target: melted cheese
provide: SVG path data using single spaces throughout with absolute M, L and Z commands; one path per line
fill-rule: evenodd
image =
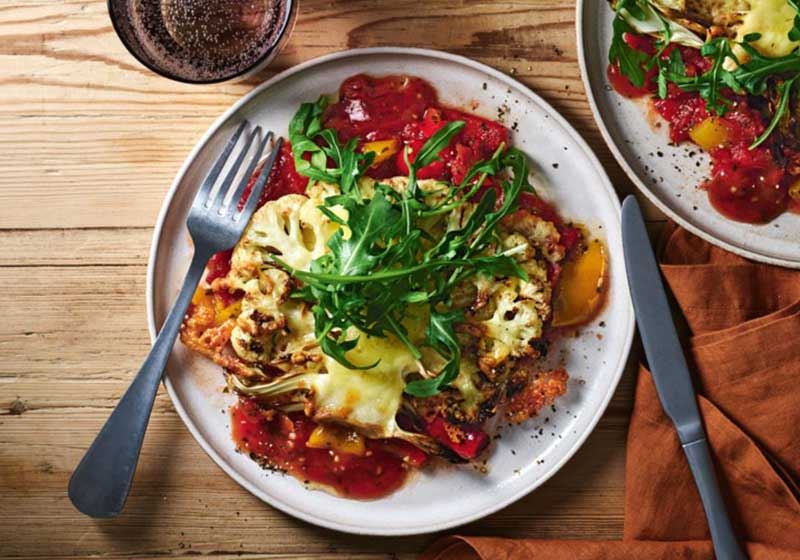
M 378 365 L 368 370 L 350 370 L 326 355 L 324 361 L 327 374 L 318 376 L 314 383 L 316 412 L 315 417 L 319 419 L 332 418 L 358 428 L 363 433 L 372 437 L 390 437 L 397 429 L 394 419 L 402 403 L 405 375 L 418 369 L 416 361 L 401 342 L 394 337 L 378 338 L 361 335 L 357 346 L 347 353 L 348 360 L 355 365 L 367 365 L 379 360 Z
M 793 20 L 798 12 L 785 0 L 751 0 L 749 10 L 744 14 L 741 25 L 737 29 L 736 39 L 741 42 L 745 36 L 752 33 L 759 33 L 762 37 L 757 41 L 753 42 L 753 46 L 763 55 L 771 57 L 778 57 L 790 54 L 800 43 L 789 40 L 788 35 L 793 25 Z

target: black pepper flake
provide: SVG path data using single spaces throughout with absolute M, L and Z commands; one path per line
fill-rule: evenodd
M 557 163 L 553 163 L 552 166 L 554 169 L 558 169 L 559 168 L 559 164 Z

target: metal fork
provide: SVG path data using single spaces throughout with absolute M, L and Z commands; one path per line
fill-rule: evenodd
M 282 139 L 278 139 L 258 175 L 243 207 L 239 203 L 267 145 L 273 137 L 272 131 L 261 138 L 244 174 L 234 190 L 233 184 L 255 140 L 263 134 L 260 126 L 245 135 L 245 142 L 218 189 L 213 188 L 249 124 L 246 120 L 234 132 L 205 179 L 193 202 L 187 221 L 188 229 L 194 244 L 194 254 L 182 288 L 138 374 L 97 436 L 71 477 L 68 488 L 69 497 L 76 508 L 86 515 L 99 518 L 116 517 L 122 510 L 130 490 L 144 435 L 162 374 L 191 300 L 210 257 L 217 252 L 233 247 L 241 236 L 255 208 L 281 146 Z

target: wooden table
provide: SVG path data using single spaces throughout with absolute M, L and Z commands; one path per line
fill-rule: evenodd
M 413 558 L 434 536 L 387 539 L 342 535 L 297 521 L 266 505 L 237 486 L 200 450 L 162 392 L 157 399 L 131 496 L 124 514 L 116 520 L 95 521 L 78 514 L 67 500 L 66 487 L 69 475 L 135 373 L 149 346 L 145 315 L 145 270 L 152 230 L 164 194 L 190 148 L 222 111 L 271 73 L 330 51 L 386 44 L 433 48 L 469 56 L 512 74 L 549 100 L 587 138 L 622 193 L 632 187 L 613 161 L 593 121 L 579 75 L 574 32 L 575 5 L 569 0 L 494 1 L 302 0 L 297 26 L 289 45 L 271 70 L 242 83 L 194 87 L 171 82 L 147 71 L 126 52 L 112 30 L 103 0 L 5 0 L 0 7 L 0 307 L 6 315 L 0 328 L 0 556 L 15 558 L 187 558 L 200 554 L 210 558 Z M 459 530 L 464 533 L 513 537 L 611 539 L 621 537 L 623 521 L 624 447 L 633 386 L 631 366 L 600 425 L 570 463 L 540 490 L 501 512 Z M 648 214 L 656 223 L 660 217 L 651 207 Z

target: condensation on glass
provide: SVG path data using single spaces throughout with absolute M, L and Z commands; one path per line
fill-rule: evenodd
M 246 73 L 269 62 L 277 53 L 288 38 L 294 21 L 297 2 L 292 0 L 109 0 L 109 11 L 116 30 L 126 47 L 144 64 L 153 70 L 168 77 L 186 82 L 205 83 L 226 80 Z

